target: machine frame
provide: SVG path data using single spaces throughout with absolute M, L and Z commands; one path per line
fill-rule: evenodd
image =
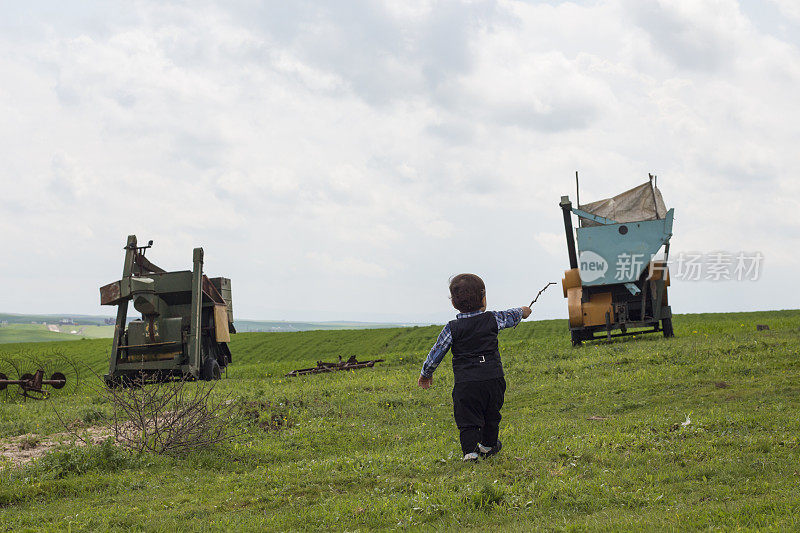
M 667 268 L 674 210 L 670 209 L 664 217 L 648 220 L 621 222 L 593 214 L 572 206 L 569 196 L 562 196 L 560 203 L 563 215 L 570 269 L 566 271 L 562 283 L 564 297 L 568 299 L 570 335 L 573 345 L 578 346 L 585 341 L 661 331 L 665 337 L 673 336 L 671 308 L 668 304 L 667 291 L 670 282 Z M 620 274 L 619 267 L 612 278 L 608 264 L 619 264 L 619 257 L 638 257 L 645 259 L 640 269 L 635 266 Z M 573 233 L 572 214 L 592 222 L 590 227 L 577 227 Z M 653 256 L 664 246 L 664 260 L 653 261 Z
M 162 380 L 177 379 L 220 379 L 222 370 L 233 360 L 228 345 L 230 333 L 234 333 L 230 280 L 226 278 L 208 278 L 203 273 L 203 248 L 193 249 L 193 270 L 168 272 L 152 263 L 144 254 L 152 245 L 152 240 L 145 246 L 138 246 L 136 235 L 130 235 L 127 240 L 122 278 L 100 288 L 101 304 L 118 306 L 108 372 L 104 377 L 107 384 L 114 385 L 134 379 Z M 142 315 L 140 319 L 127 322 L 128 309 L 131 302 Z

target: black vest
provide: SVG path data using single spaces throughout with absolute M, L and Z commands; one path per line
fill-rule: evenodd
M 489 380 L 503 376 L 503 370 L 498 347 L 498 327 L 495 315 L 489 311 L 475 316 L 466 318 L 460 318 L 449 322 L 452 338 L 452 361 L 455 379 L 455 383 Z

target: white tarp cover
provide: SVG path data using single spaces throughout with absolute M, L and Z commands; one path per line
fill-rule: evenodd
M 667 210 L 660 190 L 648 181 L 641 185 L 624 192 L 614 197 L 593 202 L 579 206 L 584 211 L 622 223 L 627 223 L 639 221 L 665 218 Z M 581 218 L 581 227 L 600 225 L 595 222 Z

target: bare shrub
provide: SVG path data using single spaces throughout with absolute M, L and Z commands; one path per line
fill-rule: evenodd
M 124 387 L 100 388 L 99 393 L 112 405 L 113 411 L 112 429 L 117 443 L 138 453 L 149 452 L 160 454 L 178 454 L 232 439 L 236 435 L 230 423 L 238 418 L 238 404 L 231 399 L 230 395 L 219 397 L 212 394 L 215 382 L 192 382 L 181 380 L 158 383 L 147 383 L 143 377 L 128 382 Z

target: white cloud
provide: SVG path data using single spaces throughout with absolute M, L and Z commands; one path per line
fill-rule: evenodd
M 749 44 L 741 38 L 749 35 L 751 25 L 741 12 L 738 2 L 734 0 L 623 0 L 623 4 L 636 22 L 645 30 L 656 50 L 670 58 L 678 67 L 710 73 L 726 66 L 747 50 Z
M 304 318 L 304 310 L 319 317 L 367 319 L 391 298 L 394 315 L 412 321 L 420 309 L 440 309 L 439 282 L 460 270 L 478 270 L 496 283 L 491 292 L 497 305 L 516 304 L 531 283 L 560 276 L 566 264 L 558 199 L 574 191 L 574 170 L 580 170 L 583 201 L 616 194 L 656 172 L 667 203 L 676 208 L 675 250 L 762 250 L 768 260 L 790 269 L 800 265 L 787 251 L 800 246 L 797 181 L 800 102 L 795 95 L 800 77 L 800 49 L 780 33 L 767 32 L 734 0 L 606 0 L 598 2 L 354 2 L 334 8 L 322 1 L 169 5 L 149 0 L 112 9 L 101 6 L 81 11 L 14 5 L 16 25 L 0 33 L 0 144 L 6 154 L 0 174 L 0 231 L 4 232 L 0 272 L 8 287 L 1 311 L 98 312 L 95 287 L 119 275 L 119 247 L 129 233 L 156 240 L 153 258 L 169 268 L 187 268 L 193 246 L 204 245 L 209 267 L 234 279 L 238 311 L 249 318 Z M 709 300 L 722 309 L 735 309 L 742 301 L 733 290 L 727 302 L 703 297 L 717 290 L 698 286 L 676 298 L 676 311 L 706 309 Z M 794 307 L 778 274 L 765 274 L 758 291 L 776 307 Z M 566 305 L 555 297 L 538 311 L 563 316 Z M 338 307 L 324 307 L 315 296 L 327 292 L 344 300 Z M 788 17 L 796 17 L 795 3 L 771 0 Z M 62 292 L 64 278 L 77 280 L 75 290 Z M 337 275 L 320 277 L 320 265 Z
M 363 276 L 377 278 L 387 277 L 388 271 L 380 265 L 358 258 L 350 257 L 339 257 L 335 258 L 328 254 L 315 252 L 309 252 L 304 255 L 316 268 L 334 272 L 341 275 L 356 276 Z
M 792 19 L 797 22 L 800 22 L 800 5 L 794 0 L 770 0 L 768 1 L 777 6 L 784 15 Z
M 566 248 L 566 241 L 564 233 L 546 232 L 539 232 L 534 235 L 534 239 L 545 251 L 551 255 L 561 258 L 565 252 Z

